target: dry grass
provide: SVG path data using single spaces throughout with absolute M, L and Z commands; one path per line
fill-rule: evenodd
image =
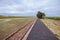
M 56 20 L 48 19 L 42 19 L 42 20 L 47 26 L 56 36 L 56 37 L 60 39 L 60 20 Z
M 14 32 L 14 31 L 22 28 L 24 26 L 21 26 L 28 22 L 34 19 L 32 18 L 23 18 L 19 19 L 21 18 L 15 18 L 17 19 L 13 18 L 9 21 L 3 22 L 4 21 L 0 22 L 0 40 L 1 40 L 6 37 L 10 34 Z

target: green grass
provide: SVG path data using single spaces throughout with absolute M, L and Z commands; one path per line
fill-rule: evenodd
M 0 19 L 5 18 L 31 18 L 35 16 L 0 16 Z
M 0 16 L 0 18 L 25 18 L 25 16 Z
M 48 19 L 60 20 L 60 17 L 44 17 Z

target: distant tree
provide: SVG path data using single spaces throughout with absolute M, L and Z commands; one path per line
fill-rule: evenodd
M 38 18 L 42 18 L 46 15 L 42 12 L 38 11 L 37 16 Z

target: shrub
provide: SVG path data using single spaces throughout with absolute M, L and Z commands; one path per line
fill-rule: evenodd
M 42 18 L 46 15 L 45 14 L 39 11 L 38 11 L 37 16 L 38 18 Z

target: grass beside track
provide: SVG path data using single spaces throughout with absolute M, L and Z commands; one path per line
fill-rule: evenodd
M 56 20 L 50 19 L 42 19 L 42 20 L 47 26 L 55 35 L 56 37 L 60 39 L 60 20 Z
M 34 18 L 8 18 L 12 20 L 4 22 L 5 21 L 5 19 L 2 19 L 0 21 L 2 21 L 2 22 L 0 22 L 0 40 L 2 40 L 3 38 L 7 37 L 9 34 L 13 33 L 15 30 L 21 29 L 23 26 L 22 25 L 24 25 L 25 23 L 29 22 L 29 21 L 34 20 Z M 8 20 L 8 19 L 7 20 Z M 2 20 L 3 20 L 3 21 Z

